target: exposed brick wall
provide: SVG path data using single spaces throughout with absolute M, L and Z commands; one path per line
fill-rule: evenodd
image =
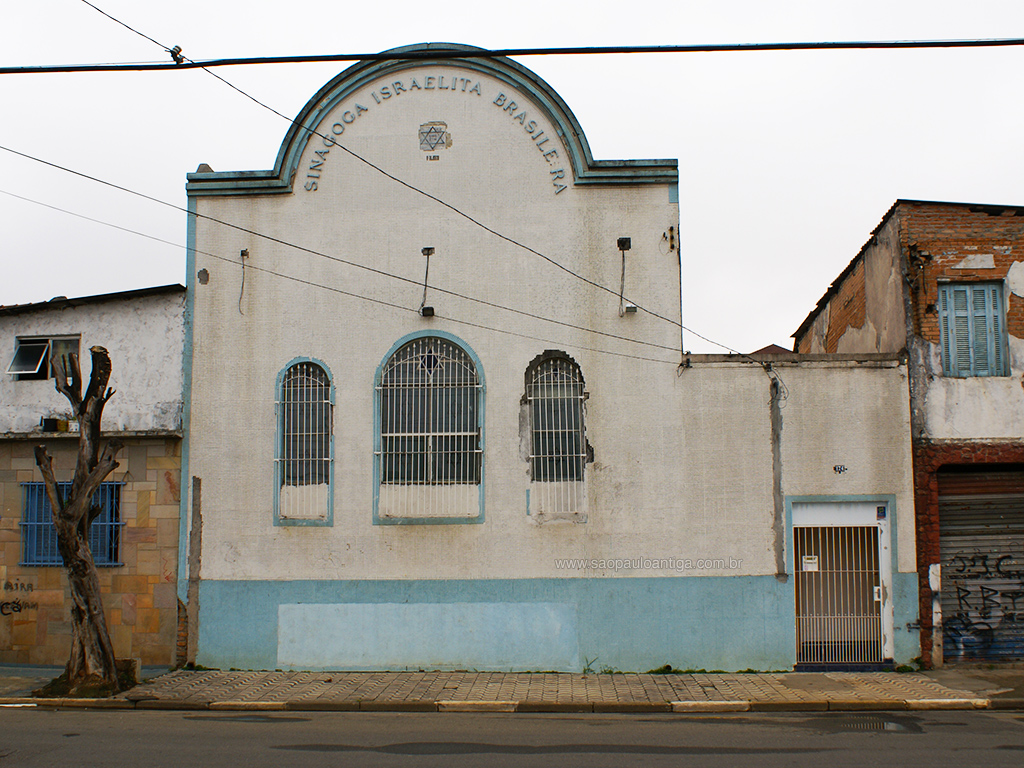
M 837 353 L 838 343 L 848 328 L 863 328 L 866 318 L 866 310 L 865 269 L 863 260 L 860 260 L 843 282 L 832 300 L 826 342 L 826 353 Z
M 1024 464 L 1024 442 L 1002 443 L 949 442 L 937 443 L 919 441 L 914 446 L 914 470 L 917 558 L 918 564 L 922 659 L 927 667 L 932 665 L 932 597 L 928 577 L 929 566 L 940 562 L 938 487 L 938 471 L 944 467 L 972 465 L 982 470 L 982 465 Z
M 178 599 L 178 615 L 177 638 L 175 653 L 175 667 L 183 667 L 188 661 L 188 615 L 186 603 Z
M 120 465 L 107 480 L 123 481 L 120 510 L 122 526 L 119 553 L 122 567 L 98 568 L 107 621 L 116 654 L 119 658 L 139 658 L 146 665 L 170 665 L 174 662 L 178 622 L 177 573 L 180 467 L 180 439 L 128 439 L 118 458 Z M 18 565 L 22 557 L 22 483 L 42 481 L 31 451 L 35 443 L 27 440 L 0 441 L 0 587 L 26 585 L 16 595 L 31 608 L 0 617 L 0 663 L 64 665 L 70 650 L 69 593 L 62 566 L 30 567 Z M 77 451 L 76 439 L 48 442 L 58 480 L 71 479 Z
M 935 344 L 940 343 L 940 331 L 937 307 L 939 279 L 959 282 L 1003 280 L 1014 261 L 1024 261 L 1024 209 L 977 206 L 901 202 L 898 207 L 899 233 L 901 245 L 910 258 L 912 275 L 915 280 L 913 296 L 915 333 Z M 1007 331 L 1018 338 L 1024 338 L 1024 300 L 1012 295 L 1007 308 Z M 957 269 L 968 256 L 992 255 L 994 267 Z

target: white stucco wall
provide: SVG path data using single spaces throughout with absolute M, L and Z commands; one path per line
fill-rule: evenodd
M 644 312 L 619 317 L 618 297 L 594 288 L 314 137 L 303 154 L 292 192 L 278 195 L 193 198 L 198 212 L 311 250 L 408 278 L 406 283 L 226 227 L 205 217 L 195 221 L 197 251 L 192 269 L 195 321 L 188 473 L 202 478 L 203 580 L 481 579 L 602 576 L 762 576 L 776 573 L 769 379 L 759 365 L 697 357 L 690 368 L 679 370 L 679 327 Z M 438 74 L 435 67 L 368 84 L 320 123 L 321 133 L 350 116 L 341 138 L 355 153 L 591 280 L 618 288 L 621 264 L 616 238 L 630 236 L 625 296 L 679 323 L 679 256 L 667 246 L 680 218 L 668 184 L 553 186 L 549 163 L 504 104 L 513 98 L 548 136 L 556 131 L 535 103 L 507 83 L 473 73 L 481 93 L 412 91 L 376 104 L 384 83 Z M 389 348 L 403 336 L 425 328 L 455 334 L 479 358 L 485 383 L 484 522 L 476 524 L 373 525 L 374 376 Z M 785 494 L 892 495 L 912 520 L 905 371 L 897 367 L 800 364 L 782 373 L 791 395 L 783 414 L 783 489 Z M 580 365 L 587 386 L 587 434 L 595 459 L 586 468 L 586 523 L 545 522 L 527 514 L 528 462 L 522 457 L 521 408 L 525 369 L 534 358 L 549 348 L 566 352 Z M 330 368 L 336 388 L 333 526 L 274 526 L 275 383 L 282 368 L 295 357 L 314 358 Z M 419 317 L 425 246 L 434 247 L 429 282 L 497 304 L 656 346 L 643 346 L 431 291 L 432 320 Z M 559 569 L 561 558 L 691 561 L 690 567 Z M 419 126 L 444 120 L 453 146 L 427 154 L 418 147 Z M 913 570 L 913 526 L 901 521 L 900 568 Z M 839 479 L 828 474 L 839 457 L 857 470 Z M 303 188 L 303 173 L 317 162 L 316 190 Z M 721 558 L 726 567 L 701 568 L 696 561 Z M 243 288 L 240 251 L 248 250 Z
M 182 387 L 183 322 L 185 294 L 180 290 L 130 298 L 111 297 L 88 301 L 75 306 L 43 307 L 0 317 L 0 358 L 5 370 L 13 358 L 18 337 L 80 336 L 79 349 L 83 379 L 86 387 L 91 369 L 90 347 L 98 345 L 107 348 L 111 358 L 112 372 L 109 384 L 117 392 L 105 406 L 102 427 L 105 432 L 176 430 L 181 429 Z M 24 433 L 39 430 L 41 417 L 70 418 L 70 406 L 66 399 L 55 391 L 53 380 L 15 380 L 14 376 L 0 373 L 0 432 Z
M 916 571 L 916 556 L 908 372 L 907 365 L 894 362 L 818 362 L 794 366 L 774 365 L 786 384 L 789 395 L 782 410 L 783 490 L 787 497 L 820 497 L 840 499 L 882 495 L 893 496 L 897 547 L 893 570 L 909 573 Z

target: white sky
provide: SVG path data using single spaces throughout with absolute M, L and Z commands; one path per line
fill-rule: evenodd
M 792 333 L 897 198 L 1024 205 L 1024 47 L 973 50 L 779 52 L 520 58 L 558 91 L 579 119 L 596 159 L 679 158 L 684 325 L 744 352 L 773 342 L 790 348 Z M 94 0 L 106 12 L 191 58 L 374 52 L 420 42 L 457 42 L 489 48 L 815 41 L 1024 37 L 1024 3 L 1019 0 L 798 0 L 608 1 L 488 4 L 458 0 L 443 2 L 285 3 L 268 0 L 179 0 L 158 4 L 126 0 Z M 288 124 L 199 70 L 176 72 L 0 76 L 0 144 L 185 207 L 185 175 L 204 161 L 218 171 L 270 169 Z M 172 241 L 177 247 L 138 237 L 0 194 L 0 305 L 184 282 L 185 215 L 0 151 L 0 189 Z M 0 30 L 0 66 L 166 60 L 165 53 L 77 0 L 3 0 Z M 221 68 L 217 73 L 291 117 L 344 63 Z M 696 352 L 722 351 L 688 334 L 685 347 Z

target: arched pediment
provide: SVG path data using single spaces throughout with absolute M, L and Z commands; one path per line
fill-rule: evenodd
M 318 91 L 299 112 L 285 136 L 272 170 L 224 172 L 204 171 L 188 174 L 187 192 L 192 196 L 292 193 L 297 178 L 301 179 L 300 165 L 304 151 L 311 140 L 333 140 L 327 118 L 357 94 L 366 93 L 364 101 L 372 107 L 371 97 L 379 103 L 393 95 L 387 88 L 372 90 L 373 84 L 443 67 L 441 82 L 433 84 L 433 88 L 451 87 L 450 72 L 456 71 L 467 76 L 459 79 L 461 89 L 470 89 L 475 75 L 507 85 L 509 91 L 529 100 L 530 109 L 554 129 L 566 156 L 565 163 L 575 185 L 602 184 L 676 184 L 678 175 L 676 160 L 594 160 L 582 128 L 570 109 L 550 85 L 532 71 L 505 57 L 473 57 L 464 55 L 484 49 L 449 43 L 430 43 L 394 49 L 385 53 L 411 57 L 360 62 L 343 71 Z M 488 93 L 498 107 L 508 106 L 508 102 L 499 102 L 500 96 Z M 511 120 L 516 118 L 515 110 L 507 110 Z M 428 74 L 423 77 L 424 83 L 435 78 Z M 526 126 L 525 116 L 519 116 L 520 122 Z M 462 55 L 453 59 L 453 51 Z M 448 87 L 443 81 L 449 75 Z

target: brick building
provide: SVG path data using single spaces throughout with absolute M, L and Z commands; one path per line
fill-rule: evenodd
M 914 467 L 922 658 L 934 666 L 946 661 L 1004 661 L 1024 659 L 1024 293 L 1024 207 L 897 200 L 865 244 L 794 334 L 797 353 L 904 352 L 908 358 Z
M 176 592 L 181 457 L 182 355 L 184 332 L 184 287 L 173 285 L 127 292 L 0 307 L 0 447 L 0 663 L 63 665 L 68 659 L 71 636 L 68 587 L 41 478 L 32 449 L 42 443 L 53 458 L 58 482 L 71 481 L 78 445 L 76 425 L 67 400 L 55 390 L 48 360 L 57 354 L 80 353 L 83 378 L 90 375 L 89 347 L 100 344 L 109 350 L 113 368 L 110 384 L 117 392 L 104 409 L 103 437 L 120 437 L 125 444 L 118 456 L 119 465 L 98 492 L 103 511 L 90 528 L 90 543 L 97 564 L 109 630 L 117 657 L 139 659 L 150 666 L 175 663 L 179 616 Z

